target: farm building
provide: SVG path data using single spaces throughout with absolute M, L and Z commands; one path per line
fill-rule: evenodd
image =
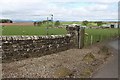
M 117 22 L 115 23 L 111 23 L 110 26 L 112 28 L 118 28 L 118 23 Z
M 72 24 L 70 25 L 76 26 L 77 25 L 81 25 L 79 24 Z
M 104 28 L 118 28 L 118 23 L 108 23 L 110 24 L 105 24 L 100 27 Z
M 72 24 L 67 26 L 72 27 L 76 27 L 76 25 L 82 27 L 87 28 L 87 26 L 81 26 L 81 24 Z
M 111 28 L 110 24 L 105 24 L 100 27 L 102 28 Z

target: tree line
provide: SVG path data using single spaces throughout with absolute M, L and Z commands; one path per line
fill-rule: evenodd
M 102 25 L 107 23 L 100 21 L 90 22 L 86 20 L 82 22 L 82 25 L 87 26 L 88 26 L 89 23 L 96 23 L 98 27 L 99 26 L 103 26 Z
M 13 23 L 13 21 L 9 19 L 0 19 L 0 23 Z
M 59 22 L 58 20 L 54 22 L 51 20 L 44 20 L 42 21 L 34 22 L 34 26 L 39 26 L 46 25 L 50 27 L 52 27 L 54 24 L 55 27 L 59 27 L 61 23 L 60 24 L 60 20 Z

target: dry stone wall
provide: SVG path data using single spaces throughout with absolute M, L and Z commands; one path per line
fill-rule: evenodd
M 65 35 L 59 35 L 43 36 L 0 36 L 0 40 L 2 41 L 2 61 L 4 62 L 15 61 L 27 58 L 34 57 L 38 57 L 50 54 L 55 53 L 69 49 L 74 47 L 74 41 L 73 36 L 72 36 L 69 34 Z

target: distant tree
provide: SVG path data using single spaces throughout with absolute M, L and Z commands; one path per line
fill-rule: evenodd
M 0 19 L 0 23 L 13 23 L 13 21 L 9 19 Z
M 42 22 L 38 22 L 37 25 L 40 26 L 42 25 Z
M 87 21 L 83 21 L 82 24 L 86 26 L 87 26 L 89 22 L 86 20 Z
M 33 24 L 35 25 L 36 24 L 38 26 L 51 27 L 52 27 L 52 20 L 42 20 L 44 21 L 40 21 Z
M 43 20 L 42 23 L 44 24 L 48 23 L 48 20 Z
M 10 19 L 10 23 L 13 23 L 12 19 L 11 21 Z
M 48 20 L 48 22 L 52 22 L 52 20 Z
M 32 23 L 34 24 L 35 27 L 37 23 L 37 22 Z
M 56 21 L 54 25 L 57 27 L 60 26 L 60 21 Z
M 97 23 L 97 26 L 102 26 L 104 23 L 101 21 L 95 23 Z

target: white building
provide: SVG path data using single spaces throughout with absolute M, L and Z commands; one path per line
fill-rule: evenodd
M 118 23 L 112 23 L 110 24 L 111 28 L 118 28 Z

